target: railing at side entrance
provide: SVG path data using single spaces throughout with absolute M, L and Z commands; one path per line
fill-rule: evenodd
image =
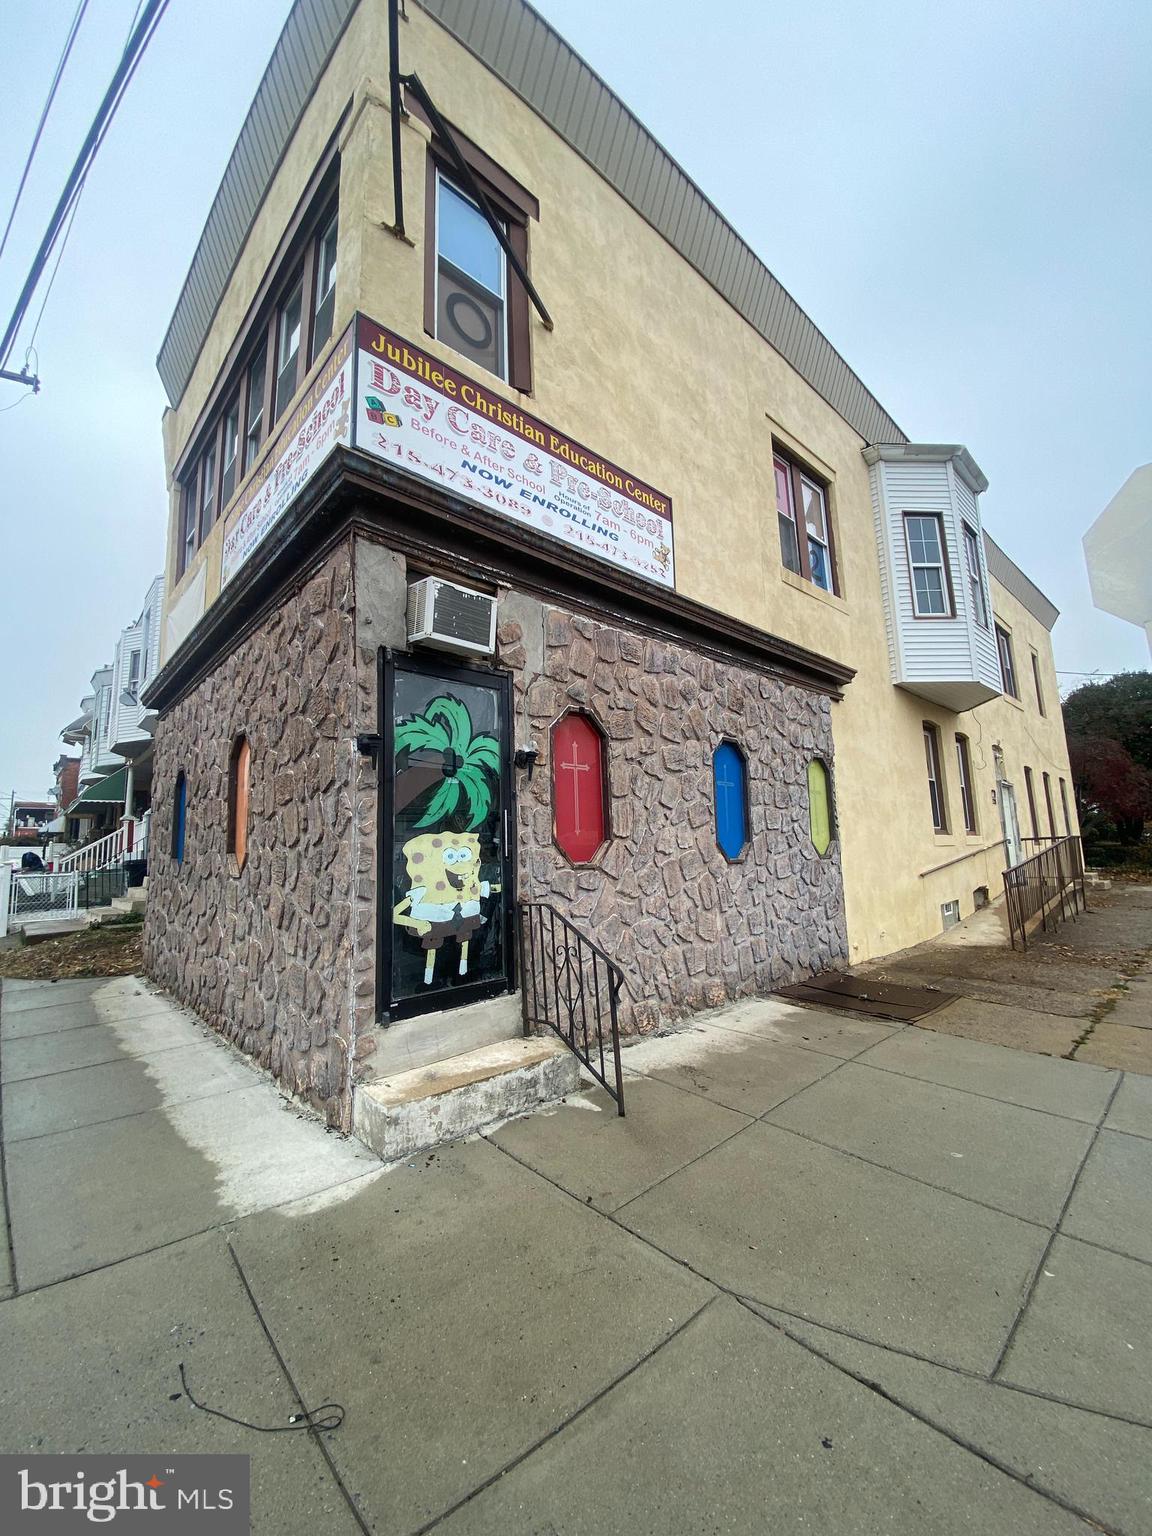
M 607 955 L 547 903 L 525 902 L 518 904 L 518 925 L 521 993 L 525 1036 L 547 1027 L 557 1034 L 617 1103 L 619 1116 L 625 1114 L 623 1079 L 620 1052 L 618 1007 L 624 974 Z
M 1070 916 L 1074 919 L 1086 905 L 1083 854 L 1079 837 L 1069 836 L 1052 840 L 1040 851 L 1004 871 L 1005 902 L 1012 947 L 1027 948 L 1029 928 L 1039 916 L 1041 929 L 1047 933 Z

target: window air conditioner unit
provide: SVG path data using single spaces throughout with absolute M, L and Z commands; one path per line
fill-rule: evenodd
M 463 656 L 490 655 L 494 653 L 497 602 L 495 597 L 468 589 L 435 577 L 428 577 L 412 584 L 408 590 L 407 624 L 408 642 Z

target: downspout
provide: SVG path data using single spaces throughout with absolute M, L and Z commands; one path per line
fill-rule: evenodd
M 389 68 L 389 95 L 391 126 L 391 146 L 394 193 L 394 220 L 393 233 L 399 237 L 405 237 L 403 193 L 403 179 L 401 133 L 403 111 L 398 49 L 399 15 L 399 0 L 388 0 Z

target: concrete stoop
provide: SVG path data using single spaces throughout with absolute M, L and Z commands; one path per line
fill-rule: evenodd
M 356 1135 L 387 1162 L 398 1161 L 441 1144 L 473 1134 L 487 1126 L 553 1102 L 577 1091 L 581 1085 L 578 1058 L 557 1039 L 533 1037 L 498 1042 L 429 1066 L 369 1081 L 354 1089 L 353 1128 Z

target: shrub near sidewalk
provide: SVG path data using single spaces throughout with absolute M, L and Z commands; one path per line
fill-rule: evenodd
M 83 931 L 30 943 L 18 937 L 0 941 L 0 976 L 15 979 L 68 979 L 125 975 L 142 971 L 142 918 L 134 915 L 108 919 Z

